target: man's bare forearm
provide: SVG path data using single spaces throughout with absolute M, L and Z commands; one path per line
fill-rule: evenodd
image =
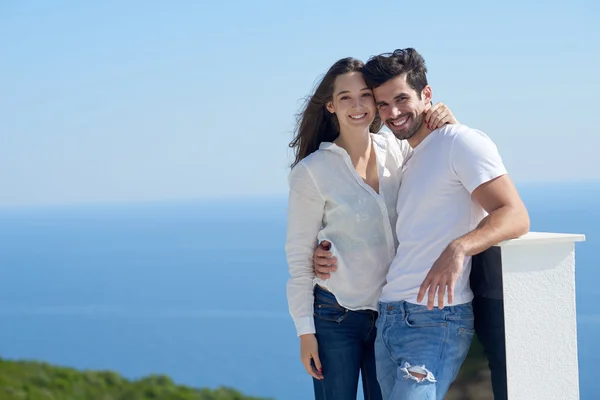
M 456 247 L 467 256 L 478 254 L 503 241 L 519 237 L 529 232 L 530 222 L 526 207 L 520 207 L 504 206 L 495 210 L 480 222 L 477 228 L 452 242 L 451 246 Z

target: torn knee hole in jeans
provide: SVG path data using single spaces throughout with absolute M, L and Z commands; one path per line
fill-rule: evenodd
M 428 381 L 429 382 L 436 382 L 436 380 L 432 373 L 424 366 L 412 366 L 408 363 L 405 363 L 401 370 L 405 373 L 404 378 L 407 379 L 412 379 L 418 382 Z

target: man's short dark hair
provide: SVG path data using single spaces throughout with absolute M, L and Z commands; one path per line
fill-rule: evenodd
M 386 53 L 371 57 L 362 70 L 366 83 L 370 88 L 375 89 L 388 81 L 406 73 L 408 85 L 414 89 L 420 98 L 422 90 L 427 86 L 427 69 L 423 57 L 413 48 L 407 48 L 405 49 L 398 49 L 391 53 Z

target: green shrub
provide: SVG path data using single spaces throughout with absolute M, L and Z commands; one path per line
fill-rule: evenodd
M 206 389 L 197 389 L 175 384 L 171 378 L 165 375 L 151 375 L 138 380 L 128 380 L 111 371 L 78 371 L 74 369 L 52 366 L 46 363 L 30 361 L 8 361 L 0 358 L 0 399 L 5 400 L 262 400 L 258 398 L 245 396 L 239 392 L 230 388 Z

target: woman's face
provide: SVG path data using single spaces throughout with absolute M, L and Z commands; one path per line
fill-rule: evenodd
M 368 129 L 376 115 L 376 107 L 372 91 L 367 86 L 361 72 L 350 72 L 337 77 L 334 84 L 334 89 L 331 101 L 326 106 L 328 111 L 336 114 L 340 125 L 340 130 L 347 130 Z

